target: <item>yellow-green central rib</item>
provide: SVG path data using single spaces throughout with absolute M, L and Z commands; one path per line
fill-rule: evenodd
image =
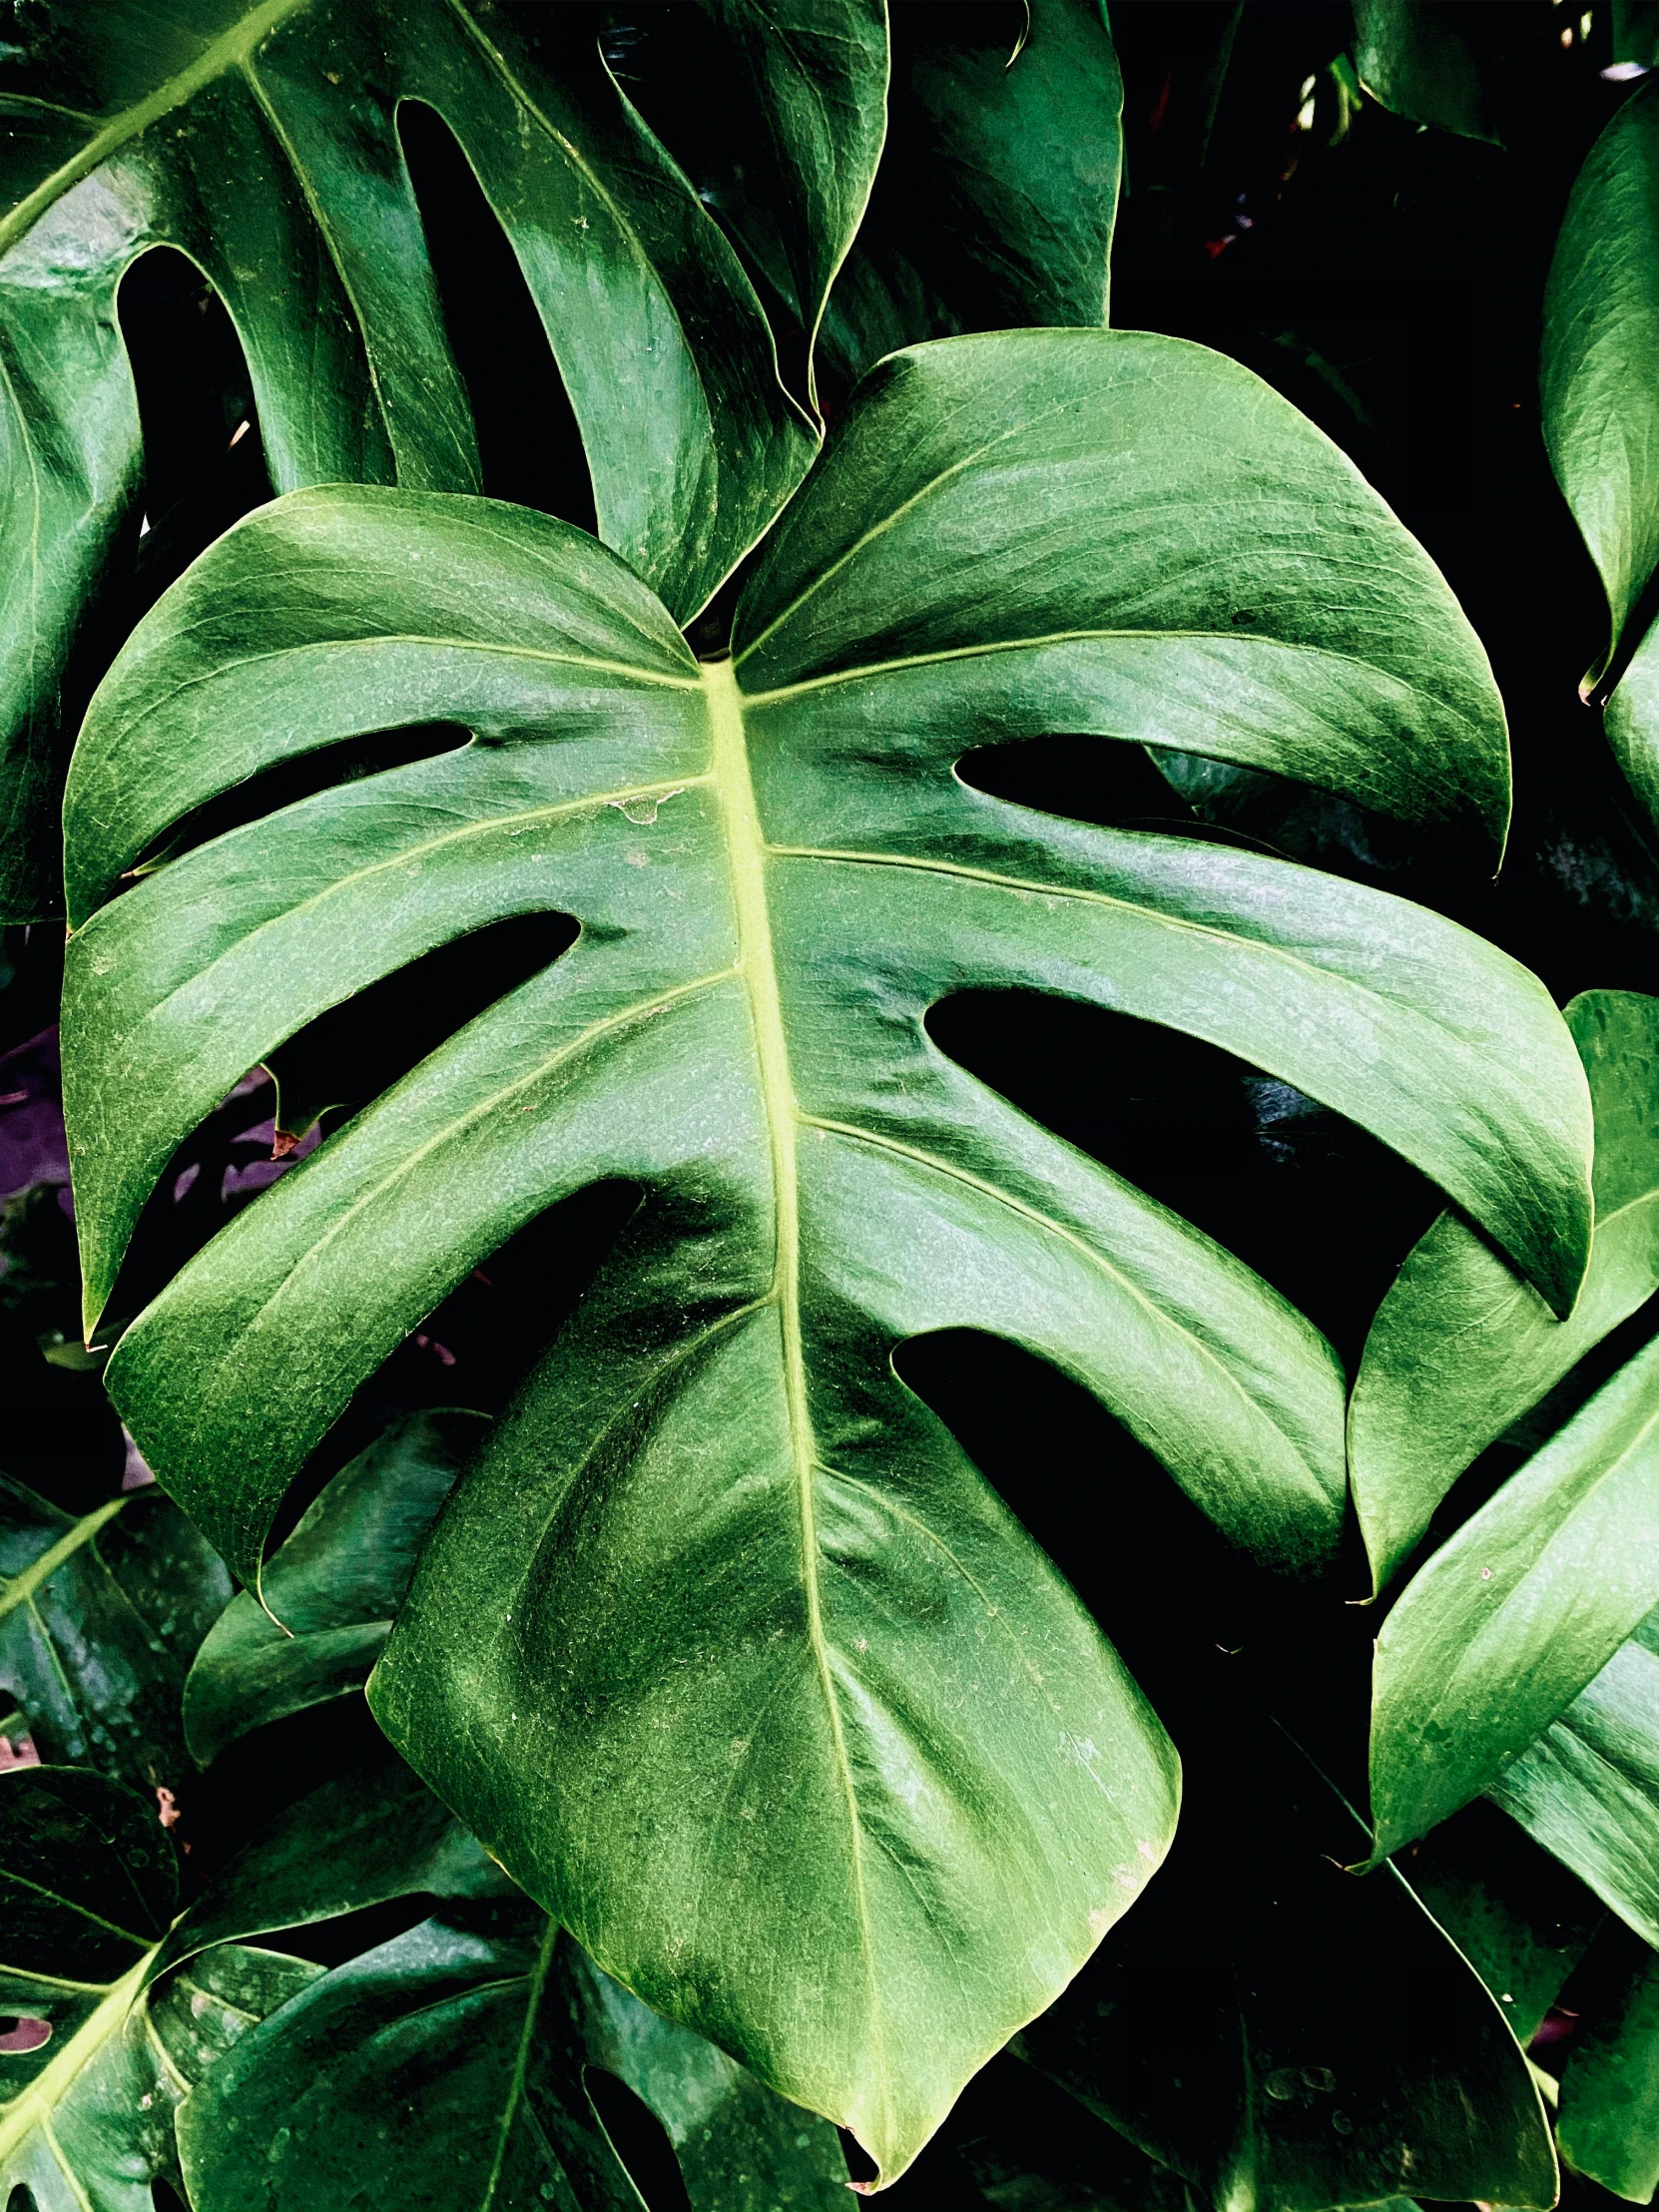
M 751 776 L 742 700 L 730 660 L 704 664 L 712 738 L 712 778 L 722 806 L 739 941 L 739 964 L 752 1020 L 772 1162 L 776 1215 L 776 1261 L 771 1297 L 779 1305 L 792 1451 L 799 1499 L 809 1642 L 826 1701 L 838 1776 L 846 1801 L 850 1833 L 853 1893 L 870 1991 L 872 2024 L 880 2020 L 862 1857 L 861 1825 L 824 1629 L 820 1586 L 815 1487 L 818 1457 L 809 1408 L 800 1307 L 799 1111 L 793 1088 L 766 888 L 766 847 Z

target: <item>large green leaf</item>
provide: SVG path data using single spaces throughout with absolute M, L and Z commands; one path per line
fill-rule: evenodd
M 1602 131 L 1575 184 L 1557 242 L 1546 294 L 1541 370 L 1543 425 L 1554 471 L 1603 582 L 1611 624 L 1606 664 L 1659 561 L 1659 83 L 1640 86 Z M 1651 798 L 1655 772 L 1650 762 L 1635 780 Z
M 41 1758 L 49 1764 L 91 1763 L 148 1787 L 179 1784 L 188 1770 L 179 1720 L 179 1695 L 199 1644 L 233 1592 L 222 1562 L 174 1503 L 153 1485 L 121 1495 L 77 1519 L 0 1475 L 0 1690 L 11 1692 Z
M 839 383 L 849 386 L 879 357 L 906 344 L 953 333 L 1028 324 L 1102 325 L 1107 319 L 1109 264 L 1121 169 L 1121 79 L 1101 0 L 1030 0 L 1016 38 L 1021 11 L 947 0 L 895 9 L 888 132 L 867 213 L 836 280 L 824 325 L 823 350 Z
M 597 54 L 598 10 L 535 10 L 522 35 L 502 12 L 427 0 L 100 0 L 73 17 L 20 26 L 1 63 L 8 130 L 0 167 L 0 536 L 6 617 L 0 632 L 0 819 L 7 828 L 3 911 L 26 919 L 56 904 L 55 861 L 39 842 L 63 769 L 58 693 L 78 628 L 112 563 L 130 551 L 142 481 L 138 411 L 116 312 L 120 278 L 146 248 L 166 243 L 192 257 L 223 296 L 245 347 L 272 479 L 278 489 L 343 478 L 476 490 L 477 456 L 466 391 L 453 361 L 395 120 L 400 100 L 437 109 L 461 141 L 528 280 L 583 436 L 601 531 L 684 617 L 697 610 L 769 521 L 809 461 L 813 442 L 778 380 L 772 339 L 750 282 L 683 177 L 622 97 Z
M 1590 1268 L 1571 1318 L 1558 1322 L 1534 1289 L 1455 1213 L 1443 1214 L 1413 1249 L 1380 1308 L 1369 1334 L 1349 1412 L 1350 1469 L 1355 1499 L 1378 1591 L 1399 1570 L 1458 1474 L 1659 1287 L 1659 1127 L 1653 1108 L 1653 1070 L 1659 1059 L 1659 999 L 1628 992 L 1592 991 L 1575 998 L 1564 1012 L 1587 1071 L 1595 1119 L 1595 1229 Z
M 1371 1768 L 1378 1857 L 1393 1852 L 1487 1789 L 1565 1713 L 1659 1600 L 1659 1346 L 1656 1342 L 1634 1358 L 1417 1571 L 1390 1613 L 1377 1642 Z
M 1604 1961 L 1596 1992 L 1601 2004 L 1583 2020 L 1561 2080 L 1559 2135 L 1562 2157 L 1570 2166 L 1632 2202 L 1650 2204 L 1659 2186 L 1659 1954 L 1620 1930 L 1615 1944 L 1617 1958 Z
M 398 1421 L 331 1480 L 264 1571 L 261 1601 L 248 1591 L 235 1597 L 207 1636 L 184 1687 L 184 1726 L 192 1754 L 205 1765 L 232 1741 L 273 1720 L 362 1688 L 388 1634 L 424 1541 L 482 1420 L 476 1413 L 416 1413 Z
M 1250 759 L 1422 816 L 1504 817 L 1503 729 L 1483 660 L 1437 575 L 1337 452 L 1242 368 L 1167 338 L 1053 330 L 917 348 L 874 374 L 744 597 L 733 658 L 699 667 L 646 587 L 591 539 L 492 504 L 359 488 L 293 495 L 233 530 L 152 614 L 100 695 L 73 769 L 67 1099 L 91 1311 L 171 1151 L 250 1064 L 372 979 L 501 914 L 564 908 L 583 928 L 567 956 L 476 1018 L 238 1218 L 143 1315 L 112 1358 L 110 1383 L 153 1463 L 249 1579 L 287 1481 L 366 1373 L 505 1237 L 566 1193 L 605 1178 L 638 1183 L 643 1203 L 587 1302 L 452 1497 L 370 1690 L 384 1725 L 506 1866 L 619 1978 L 860 2134 L 889 2174 L 912 2155 L 967 2074 L 1062 1985 L 1160 1860 L 1173 1821 L 1174 1760 L 1108 1645 L 889 1364 L 903 1338 L 950 1325 L 994 1328 L 1058 1363 L 1102 1396 L 1236 1542 L 1296 1570 L 1330 1559 L 1343 1512 L 1342 1378 L 1328 1346 L 1249 1270 L 1012 1110 L 929 1043 L 928 1006 L 975 984 L 1058 992 L 1193 1030 L 1358 1118 L 1442 1181 L 1564 1307 L 1582 1275 L 1589 1222 L 1587 1090 L 1569 1035 L 1536 981 L 1473 937 L 1398 900 L 1202 842 L 1092 830 L 984 796 L 951 771 L 972 744 L 1078 729 Z M 276 761 L 367 729 L 462 720 L 476 742 L 318 796 L 198 846 L 89 913 L 189 811 Z
M 156 1988 L 143 1988 L 175 1904 L 176 1876 L 171 1846 L 152 1806 L 104 1777 L 82 1769 L 26 1767 L 0 1777 L 0 2009 L 46 2037 L 29 2048 L 0 2049 L 0 2190 L 11 2205 L 21 2187 L 37 2212 L 152 2212 L 151 2181 L 174 2171 L 173 2114 L 180 2099 L 247 2026 L 313 1978 L 317 1969 L 297 1960 L 228 1944 L 209 1949 Z
M 1216 1703 L 1231 1729 L 1191 1762 L 1192 1790 L 1170 1866 L 1065 1996 L 1019 2039 L 1026 2056 L 1142 2147 L 1186 2177 L 1202 2206 L 1300 2212 L 1415 2195 L 1548 2207 L 1556 2196 L 1554 2160 L 1538 2096 L 1500 2005 L 1390 1866 L 1359 1882 L 1341 1866 L 1364 1840 L 1364 1827 L 1275 1726 L 1253 1714 L 1218 1681 Z
M 533 2212 L 549 2200 L 596 2212 L 638 2201 L 588 2098 L 592 2068 L 613 2074 L 645 2102 L 665 2127 L 695 2212 L 830 2211 L 844 2189 L 845 2167 L 832 2129 L 775 2097 L 721 2051 L 652 2012 L 606 1977 L 519 1893 L 409 1771 L 391 1757 L 305 1797 L 252 1843 L 174 1933 L 163 1958 L 176 1972 L 225 1953 L 229 1937 L 295 1928 L 416 1894 L 440 1905 L 437 1915 L 310 1983 L 193 2096 L 180 2117 L 180 2149 L 196 2212 L 332 2212 L 370 2170 L 388 2203 Z
M 1489 1787 L 1488 1794 L 1599 1896 L 1650 1944 L 1659 1947 L 1659 1614 L 1650 1614 L 1586 1687 L 1519 1757 L 1510 1762 Z

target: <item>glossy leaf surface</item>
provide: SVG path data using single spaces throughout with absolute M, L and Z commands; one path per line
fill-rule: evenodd
M 1121 172 L 1121 79 L 1101 0 L 1033 0 L 1022 10 L 947 1 L 892 12 L 893 59 L 887 135 L 867 213 L 832 291 L 822 338 L 826 361 L 841 385 L 849 386 L 882 355 L 923 339 L 1027 324 L 1100 325 L 1107 321 L 1109 261 Z
M 1575 184 L 1557 242 L 1546 295 L 1541 374 L 1544 431 L 1556 476 L 1603 581 L 1611 621 L 1608 659 L 1659 560 L 1659 85 L 1645 84 L 1619 109 L 1596 142 Z
M 458 137 L 507 236 L 539 310 L 585 446 L 601 530 L 685 617 L 703 603 L 769 521 L 810 460 L 813 440 L 779 384 L 766 318 L 729 246 L 602 66 L 595 9 L 535 10 L 521 37 L 505 15 L 438 3 L 301 5 L 301 0 L 100 0 L 67 28 L 25 29 L 3 60 L 10 126 L 0 172 L 0 537 L 6 621 L 0 631 L 0 808 L 8 834 L 5 912 L 24 918 L 55 906 L 55 856 L 38 842 L 63 770 L 57 691 L 86 608 L 136 533 L 142 466 L 137 405 L 116 312 L 119 280 L 141 252 L 165 243 L 194 259 L 226 301 L 247 356 L 270 475 L 276 488 L 345 479 L 476 490 L 479 464 L 466 389 L 452 356 L 395 119 L 400 100 L 435 108 Z
M 191 1753 L 204 1765 L 237 1738 L 273 1720 L 362 1688 L 383 1645 L 426 1536 L 482 1423 L 477 1414 L 416 1414 L 399 1421 L 333 1478 L 263 1572 L 263 1604 L 248 1591 L 235 1596 L 203 1645 L 184 1688 L 184 1726 Z
M 832 2129 L 773 2096 L 721 2051 L 651 2012 L 601 1973 L 518 1892 L 402 1764 L 389 1757 L 378 1767 L 314 1791 L 258 1837 L 175 1933 L 165 1956 L 195 1973 L 201 1943 L 224 1956 L 224 1934 L 311 1924 L 417 1893 L 440 1907 L 435 1917 L 314 1978 L 196 2093 L 180 2118 L 181 2154 L 195 2212 L 298 2212 L 340 2204 L 366 2170 L 391 2202 L 532 2212 L 551 2200 L 598 2212 L 635 2203 L 631 2182 L 591 2104 L 586 2068 L 606 2070 L 643 2099 L 665 2129 L 695 2212 L 766 2212 L 843 2202 L 844 2166 Z
M 1175 1811 L 1169 1747 L 1107 1644 L 889 1363 L 903 1338 L 952 1325 L 993 1328 L 1062 1365 L 1111 1406 L 1234 1540 L 1295 1571 L 1329 1559 L 1342 1516 L 1341 1379 L 1328 1346 L 1245 1268 L 1124 1183 L 1034 1127 L 929 1043 L 927 1008 L 969 986 L 1050 990 L 1191 1029 L 1356 1116 L 1456 1192 L 1564 1305 L 1577 1287 L 1588 1226 L 1588 1098 L 1568 1033 L 1534 979 L 1469 935 L 1400 901 L 1233 850 L 1085 828 L 990 798 L 951 774 L 967 745 L 1078 728 L 1233 752 L 1423 813 L 1503 819 L 1504 736 L 1483 661 L 1437 576 L 1336 452 L 1244 370 L 1177 341 L 1080 330 L 959 340 L 898 357 L 874 376 L 744 597 L 733 660 L 701 667 L 639 580 L 577 532 L 509 508 L 362 489 L 294 495 L 233 531 L 152 616 L 105 687 L 75 763 L 70 853 L 79 917 L 187 811 L 276 761 L 391 722 L 463 721 L 476 743 L 348 784 L 202 845 L 91 914 L 74 937 L 68 1115 L 93 1305 L 173 1147 L 249 1067 L 318 1012 L 431 947 L 510 912 L 565 909 L 583 928 L 571 952 L 475 1019 L 242 1215 L 153 1305 L 116 1351 L 110 1382 L 154 1464 L 250 1578 L 285 1484 L 362 1377 L 507 1235 L 584 1183 L 626 1179 L 645 1195 L 606 1272 L 450 1502 L 370 1690 L 387 1730 L 518 1880 L 644 1998 L 741 2054 L 772 2084 L 856 2128 L 889 2173 L 911 2157 L 966 2075 L 1061 1986 L 1160 1860 Z
M 1651 1614 L 1556 1720 L 1491 1783 L 1488 1794 L 1583 1881 L 1648 1943 L 1659 1948 L 1659 1614 Z
M 1378 1590 L 1390 1580 L 1424 1533 L 1434 1510 L 1463 1469 L 1659 1287 L 1659 1117 L 1652 1074 L 1659 1057 L 1659 1000 L 1631 992 L 1591 991 L 1574 999 L 1564 1012 L 1585 1066 L 1595 1117 L 1595 1231 L 1590 1268 L 1571 1318 L 1558 1322 L 1538 1295 L 1463 1219 L 1442 1214 L 1407 1257 L 1369 1333 L 1348 1415 L 1351 1480 Z
M 1555 2163 L 1538 2097 L 1496 2000 L 1390 1866 L 1360 1881 L 1342 1870 L 1364 1839 L 1364 1828 L 1274 1725 L 1232 1703 L 1220 1681 L 1215 1705 L 1232 1720 L 1230 1745 L 1218 1733 L 1203 1764 L 1194 1756 L 1181 1832 L 1164 1874 L 1057 2005 L 1020 2038 L 1031 2061 L 1190 2182 L 1197 2202 L 1217 2210 L 1248 2201 L 1268 2212 L 1306 2212 L 1415 2193 L 1545 2207 L 1556 2197 Z M 1272 1806 L 1272 1820 L 1241 1823 L 1238 1806 Z
M 178 1782 L 186 1770 L 178 1707 L 185 1676 L 206 1632 L 232 1596 L 232 1585 L 221 1561 L 180 1510 L 156 1487 L 125 1493 L 77 1519 L 5 1477 L 0 1477 L 0 1688 L 12 1694 L 41 1758 L 51 1765 L 87 1762 L 148 1788 Z
M 1603 1669 L 1659 1599 L 1659 1344 L 1636 1356 L 1420 1568 L 1387 1617 L 1377 1643 L 1371 1762 L 1378 1857 L 1393 1852 L 1484 1791 L 1557 1720 Z
M 1597 1993 L 1602 2002 L 1582 2025 L 1562 2075 L 1559 2135 L 1563 2159 L 1573 2168 L 1634 2203 L 1650 2204 L 1659 2186 L 1659 1957 L 1651 1947 L 1619 1932 L 1616 1969 L 1605 1974 Z

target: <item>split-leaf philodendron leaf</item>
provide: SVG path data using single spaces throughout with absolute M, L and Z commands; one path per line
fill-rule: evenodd
M 1659 1287 L 1659 1120 L 1654 1111 L 1653 1070 L 1659 1059 L 1659 999 L 1631 992 L 1591 991 L 1576 997 L 1564 1011 L 1589 1080 L 1595 1123 L 1595 1229 L 1590 1267 L 1571 1317 L 1558 1321 L 1534 1289 L 1455 1213 L 1442 1214 L 1408 1256 L 1369 1332 L 1349 1413 L 1350 1475 L 1377 1590 L 1393 1576 L 1426 1530 L 1435 1509 L 1463 1469 Z
M 601 532 L 685 619 L 697 610 L 767 525 L 808 464 L 814 441 L 781 384 L 765 314 L 729 244 L 609 76 L 597 49 L 602 9 L 475 10 L 440 0 L 99 0 L 35 34 L 21 21 L 0 59 L 7 128 L 0 166 L 0 565 L 6 615 L 0 630 L 0 911 L 24 919 L 54 909 L 58 894 L 49 828 L 64 759 L 58 692 L 84 613 L 137 526 L 143 472 L 138 408 L 116 308 L 121 276 L 146 249 L 167 244 L 193 259 L 226 301 L 246 353 L 270 472 L 276 489 L 343 479 L 476 491 L 479 463 L 465 386 L 454 364 L 397 126 L 400 102 L 435 109 L 457 136 L 510 242 L 542 318 L 586 448 Z
M 1562 2076 L 1559 2136 L 1563 2159 L 1576 2170 L 1636 2204 L 1651 2204 L 1659 2187 L 1659 1954 L 1618 1929 L 1602 1949 L 1594 2009 L 1583 2021 Z
M 586 1302 L 452 1496 L 370 1688 L 386 1729 L 509 1870 L 625 1983 L 858 2134 L 888 2176 L 912 2158 L 966 2076 L 1060 1988 L 1159 1863 L 1175 1818 L 1174 1755 L 1107 1643 L 889 1362 L 906 1337 L 957 1325 L 1000 1331 L 1095 1389 L 1235 1542 L 1294 1572 L 1332 1559 L 1344 1498 L 1341 1370 L 1307 1322 L 1211 1242 L 1011 1109 L 930 1044 L 928 1007 L 969 986 L 1055 992 L 1193 1031 L 1356 1117 L 1441 1182 L 1563 1311 L 1583 1274 L 1589 1226 L 1589 1098 L 1570 1036 L 1536 980 L 1468 933 L 1394 898 L 1205 842 L 1092 829 L 989 797 L 952 771 L 971 746 L 1066 730 L 1185 747 L 1316 781 L 1416 819 L 1471 813 L 1500 835 L 1507 802 L 1503 724 L 1482 657 L 1437 574 L 1334 448 L 1244 369 L 1178 340 L 1047 330 L 917 347 L 873 374 L 743 595 L 731 657 L 700 666 L 654 595 L 612 554 L 556 521 L 494 504 L 359 487 L 293 494 L 230 532 L 136 632 L 90 715 L 72 774 L 68 1107 L 91 1316 L 103 1306 L 137 1216 L 174 1148 L 254 1062 L 371 980 L 501 915 L 563 909 L 581 924 L 568 954 L 484 1011 L 240 1216 L 144 1313 L 111 1360 L 110 1384 L 152 1462 L 250 1580 L 286 1483 L 368 1371 L 507 1235 L 584 1184 L 632 1181 L 642 1203 Z M 393 724 L 464 723 L 473 742 L 327 791 L 187 850 L 116 896 L 122 876 L 201 805 L 278 761 Z
M 1371 1761 L 1378 1858 L 1397 1850 L 1486 1790 L 1569 1710 L 1659 1601 L 1659 1344 L 1651 1344 L 1631 1361 L 1419 1569 L 1390 1612 L 1377 1643 Z
M 406 1933 L 316 1976 L 194 2095 L 179 2119 L 180 2152 L 195 2212 L 334 2212 L 369 2169 L 388 2204 L 420 2204 L 431 2212 L 535 2212 L 549 2201 L 586 2212 L 622 2212 L 639 2201 L 590 2101 L 596 2068 L 633 2089 L 666 2130 L 693 2212 L 828 2212 L 844 2199 L 845 2165 L 831 2128 L 772 2094 L 713 2045 L 655 2014 L 607 1978 L 509 1882 L 437 1800 L 391 1755 L 315 1791 L 269 1824 L 174 1931 L 162 1962 L 168 1980 L 263 1936 L 417 1895 L 436 1912 Z

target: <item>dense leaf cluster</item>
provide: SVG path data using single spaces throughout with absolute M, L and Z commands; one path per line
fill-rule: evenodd
M 830 2210 L 848 2181 L 929 2212 L 1313 2212 L 1425 2199 L 1575 2208 L 1659 2186 L 1659 28 L 1650 9 L 1384 0 L 1305 8 L 879 1 L 15 0 L 0 53 L 0 880 L 6 915 L 0 1339 L 18 1378 L 0 1475 L 0 2196 L 9 2212 Z M 1423 388 L 1457 319 L 1455 253 L 1482 239 L 1479 496 Z M 1533 620 L 1515 581 L 1554 563 L 1555 620 Z M 62 1124 L 51 1026 L 62 915 Z

